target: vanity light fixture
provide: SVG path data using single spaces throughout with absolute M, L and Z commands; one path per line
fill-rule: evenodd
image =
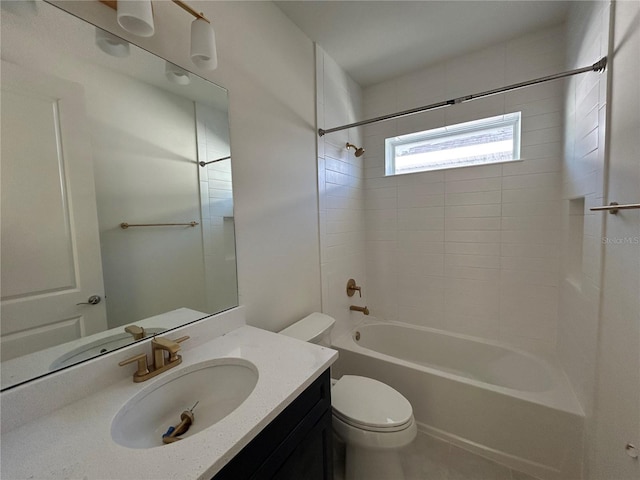
M 175 4 L 196 18 L 191 25 L 191 34 L 190 57 L 192 61 L 197 67 L 207 70 L 215 70 L 218 66 L 215 33 L 210 21 L 203 13 L 199 13 L 181 0 L 170 0 Z M 117 11 L 118 24 L 125 30 L 137 36 L 148 37 L 153 35 L 155 30 L 153 18 L 153 8 L 150 0 L 98 0 L 102 3 Z
M 149 37 L 153 35 L 155 31 L 151 0 L 117 0 L 117 22 L 123 29 L 137 36 L 145 37 Z

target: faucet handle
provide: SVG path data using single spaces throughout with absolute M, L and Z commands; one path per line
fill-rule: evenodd
M 188 336 L 182 336 L 184 337 L 180 337 L 174 341 L 176 344 L 179 344 L 191 338 Z M 176 360 L 177 358 L 177 354 L 174 352 L 170 352 L 169 362 L 170 361 L 171 362 Z M 180 348 L 179 345 L 178 345 L 178 349 Z
M 177 339 L 173 340 L 163 337 L 153 336 L 152 342 L 155 346 L 168 351 L 171 353 L 177 352 L 180 348 L 179 344 L 185 341 L 191 337 L 187 336 L 184 336 Z
M 154 336 L 152 340 L 152 349 L 154 352 L 154 360 L 156 368 L 164 365 L 164 358 L 162 352 L 163 350 L 169 352 L 169 363 L 176 361 L 178 357 L 177 353 L 180 349 L 180 343 L 190 338 L 189 336 L 181 337 L 175 340 L 171 340 L 163 337 Z
M 362 297 L 361 287 L 357 285 L 355 280 L 353 279 L 349 279 L 347 285 L 346 290 L 349 297 L 353 296 L 355 293 L 355 291 L 358 291 L 360 297 Z
M 119 361 L 119 366 L 123 366 L 138 361 L 137 370 L 134 375 L 134 381 L 139 378 L 141 378 L 149 374 L 147 363 L 147 356 L 144 352 L 140 354 L 136 355 L 120 362 Z

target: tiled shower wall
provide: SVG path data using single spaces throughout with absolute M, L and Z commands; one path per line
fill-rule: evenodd
M 557 336 L 561 241 L 563 122 L 564 82 L 555 81 L 447 108 L 364 127 L 366 158 L 364 171 L 366 244 L 366 281 L 371 312 L 377 317 L 504 341 L 529 348 L 554 348 Z M 558 26 L 447 61 L 364 90 L 364 117 L 371 117 L 499 87 L 564 70 L 564 26 Z M 522 111 L 522 162 L 384 177 L 384 138 L 516 111 Z
M 356 158 L 352 149 L 346 150 L 346 142 L 362 146 L 362 138 L 359 129 L 350 129 L 318 137 L 318 166 L 322 292 L 322 311 L 334 317 L 338 321 L 333 331 L 334 338 L 349 329 L 356 322 L 362 318 L 362 314 L 349 311 L 349 305 L 365 305 L 368 291 L 365 281 L 364 227 L 363 204 L 363 162 L 364 157 Z M 350 123 L 362 119 L 361 105 L 362 101 L 361 89 L 322 49 L 316 46 L 317 124 L 319 128 L 329 128 Z M 362 288 L 363 296 L 347 297 L 346 285 L 349 278 L 354 278 Z
M 594 405 L 596 380 L 602 260 L 602 247 L 601 242 L 604 214 L 600 212 L 590 212 L 589 207 L 603 205 L 604 188 L 607 75 L 603 73 L 582 75 L 571 78 L 566 85 L 565 112 L 565 131 L 562 198 L 563 202 L 563 259 L 560 289 L 560 312 L 558 338 L 558 355 L 586 414 L 587 446 L 594 446 Z M 607 54 L 610 8 L 609 2 L 576 2 L 571 8 L 567 24 L 567 68 L 572 69 L 591 64 Z M 584 478 L 590 478 L 589 469 L 595 455 L 587 450 L 585 466 L 587 470 Z

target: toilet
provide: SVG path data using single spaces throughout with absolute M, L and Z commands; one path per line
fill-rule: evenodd
M 337 381 L 332 381 L 332 405 L 333 417 L 332 421 L 334 433 L 346 444 L 345 471 L 345 480 L 399 480 L 404 479 L 398 449 L 408 445 L 416 438 L 417 428 L 411 405 L 405 397 L 388 385 L 370 378 L 352 375 L 345 375 Z M 325 346 L 330 346 L 330 333 L 336 320 L 327 315 L 315 312 L 279 332 L 284 335 Z

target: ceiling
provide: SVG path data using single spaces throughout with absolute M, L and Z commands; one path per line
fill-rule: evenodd
M 279 8 L 309 37 L 320 45 L 356 82 L 365 87 L 408 73 L 450 57 L 459 55 L 516 37 L 528 32 L 559 24 L 565 20 L 570 2 L 555 0 L 527 1 L 523 0 L 497 1 L 405 1 L 275 1 Z

